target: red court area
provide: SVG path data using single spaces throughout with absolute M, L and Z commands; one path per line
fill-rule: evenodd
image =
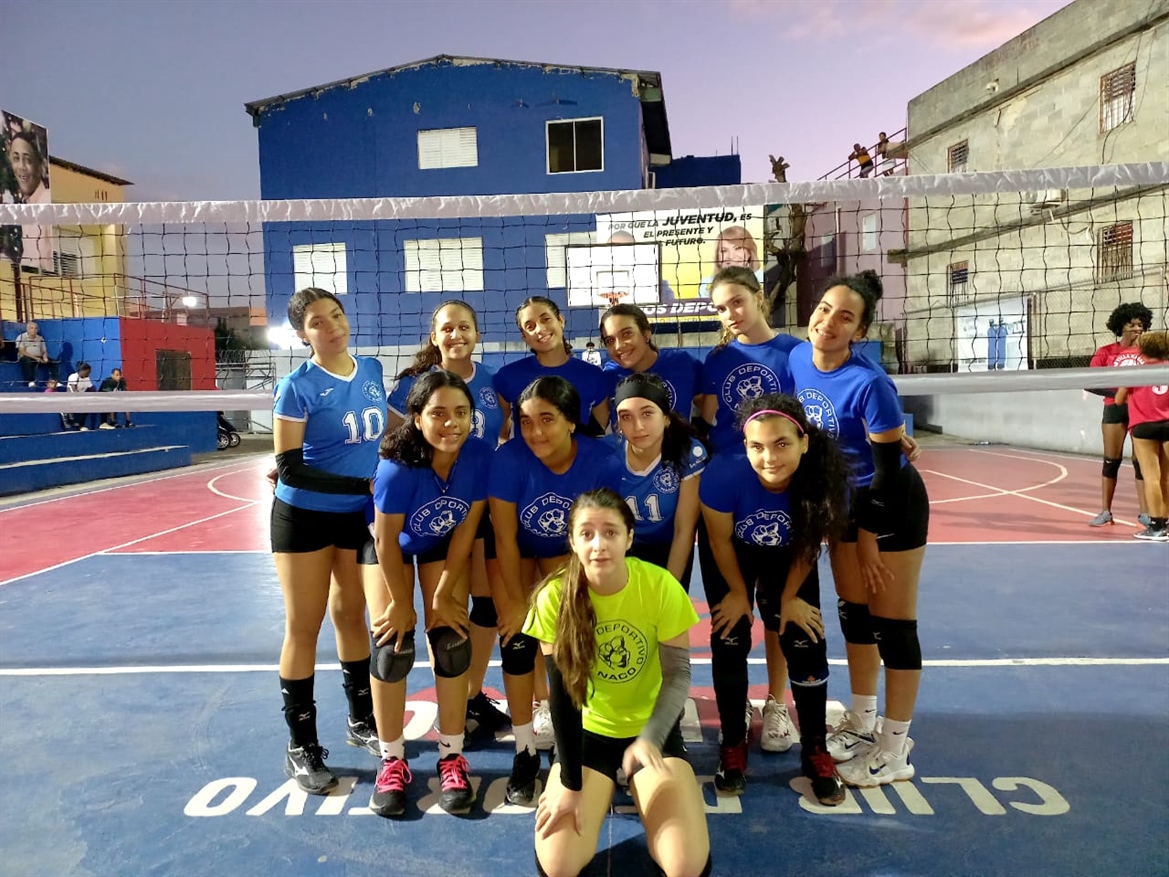
M 260 455 L 70 495 L 22 502 L 0 511 L 0 584 L 99 553 L 268 551 L 268 517 L 271 491 L 265 479 L 271 458 Z M 1137 529 L 1137 510 L 1131 468 L 1125 465 L 1113 507 L 1116 525 L 1094 530 L 1086 525 L 1100 508 L 1100 460 L 1002 447 L 927 447 L 918 464 L 931 496 L 931 542 L 943 543 L 1108 541 L 1130 540 Z

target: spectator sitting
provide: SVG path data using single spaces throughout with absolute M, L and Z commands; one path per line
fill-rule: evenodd
M 602 365 L 602 357 L 601 352 L 597 350 L 594 342 L 590 341 L 586 343 L 586 348 L 581 355 L 583 360 L 599 367 Z
M 29 321 L 26 326 L 26 330 L 17 336 L 16 343 L 19 364 L 22 372 L 22 376 L 28 387 L 36 387 L 36 375 L 38 364 L 48 364 L 51 380 L 59 380 L 58 362 L 49 358 L 47 350 L 47 342 L 39 333 L 39 325 L 34 321 Z
M 121 368 L 113 368 L 110 376 L 103 381 L 100 387 L 100 392 L 117 392 L 126 391 L 127 387 Z M 104 414 L 100 429 L 112 429 L 117 427 L 117 414 L 115 412 Z M 128 412 L 123 412 L 126 428 L 133 426 Z
M 859 168 L 859 176 L 863 178 L 868 177 L 873 168 L 873 161 L 867 149 L 858 143 L 854 143 L 853 151 L 849 156 L 849 160 L 855 160 Z
M 92 368 L 89 363 L 82 361 L 77 363 L 77 371 L 70 375 L 66 383 L 66 392 L 75 393 L 94 392 L 95 388 L 91 379 Z M 97 428 L 99 417 L 95 412 L 81 413 L 79 417 L 71 412 L 63 412 L 62 417 L 63 426 L 68 430 L 76 430 L 87 431 L 92 428 Z
M 59 391 L 61 388 L 59 381 L 51 379 L 47 383 L 44 392 L 47 393 L 51 393 Z

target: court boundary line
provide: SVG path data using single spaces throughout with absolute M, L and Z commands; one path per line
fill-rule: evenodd
M 120 675 L 177 674 L 278 673 L 279 664 L 208 664 L 204 665 L 128 665 L 100 667 L 22 668 L 0 668 L 0 677 L 47 677 L 93 675 L 103 676 Z M 923 659 L 923 667 L 979 669 L 1001 667 L 1038 667 L 1169 666 L 1169 657 L 1151 658 L 1134 658 L 1045 657 L 1040 658 L 964 659 Z M 340 663 L 323 663 L 315 665 L 315 671 L 340 671 Z M 710 665 L 711 657 L 693 657 L 689 663 L 699 665 Z M 431 670 L 428 661 L 418 660 L 412 670 Z M 766 665 L 766 658 L 748 658 L 748 665 Z M 829 659 L 828 664 L 836 666 L 847 666 L 847 659 Z M 500 660 L 491 660 L 489 667 L 501 667 Z

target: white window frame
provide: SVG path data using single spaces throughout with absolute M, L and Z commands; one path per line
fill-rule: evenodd
M 84 235 L 78 232 L 71 232 L 58 229 L 54 247 L 54 273 L 63 278 L 78 279 L 86 276 L 85 266 Z
M 878 215 L 875 211 L 862 216 L 861 227 L 861 248 L 862 252 L 873 252 L 879 250 L 879 235 L 880 231 L 879 226 Z
M 546 172 L 550 175 L 557 175 L 583 173 L 599 173 L 605 171 L 605 133 L 604 118 L 599 116 L 577 118 L 546 120 Z M 577 169 L 576 123 L 599 121 L 601 125 L 601 168 L 582 170 Z M 551 166 L 550 131 L 552 125 L 573 124 L 573 171 L 552 171 Z
M 419 130 L 417 134 L 418 166 L 420 170 L 478 166 L 477 127 L 471 126 L 452 128 Z
M 545 235 L 546 285 L 548 289 L 567 288 L 566 248 L 571 245 L 591 245 L 596 243 L 596 233 L 592 231 L 579 231 L 563 233 L 550 233 Z
M 483 291 L 483 239 L 479 237 L 462 238 L 441 238 L 405 240 L 403 244 L 405 267 L 404 292 L 409 293 Z
M 347 248 L 344 242 L 319 242 L 308 244 L 299 244 L 292 247 L 294 282 L 294 289 L 299 290 L 310 286 L 322 289 L 339 296 L 348 294 Z

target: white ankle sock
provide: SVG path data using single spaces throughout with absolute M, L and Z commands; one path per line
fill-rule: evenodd
M 877 695 L 861 695 L 854 693 L 851 696 L 851 712 L 859 719 L 864 730 L 871 731 L 875 724 L 877 716 Z
M 535 737 L 531 721 L 521 725 L 513 725 L 513 731 L 517 753 L 526 750 L 530 753 L 536 752 Z
M 405 743 L 404 735 L 399 737 L 396 741 L 388 742 L 379 739 L 379 746 L 382 759 L 397 758 L 405 760 L 405 755 L 404 751 Z
M 878 746 L 881 750 L 886 751 L 898 756 L 904 754 L 908 737 L 908 730 L 912 721 L 900 721 L 892 720 L 886 717 L 883 721 L 882 729 L 878 736 Z
M 464 738 L 464 734 L 450 735 L 439 733 L 438 753 L 440 759 L 453 755 L 457 755 L 462 754 L 463 750 Z

